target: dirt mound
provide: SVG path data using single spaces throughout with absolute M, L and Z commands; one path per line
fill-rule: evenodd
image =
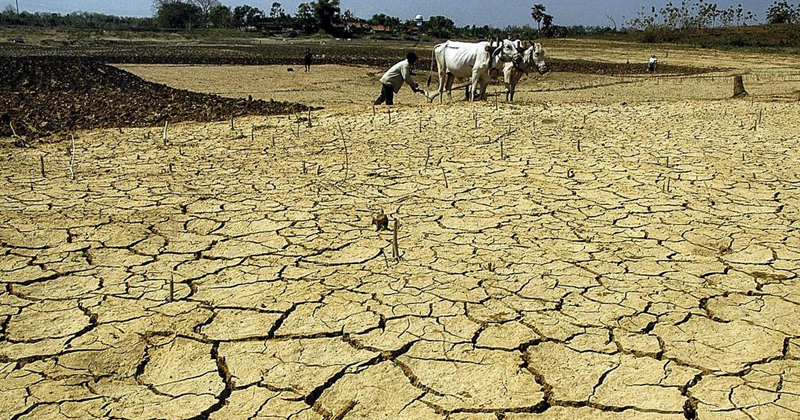
M 152 126 L 164 122 L 225 120 L 232 116 L 278 114 L 304 111 L 309 108 L 300 104 L 258 100 L 233 99 L 175 89 L 162 85 L 145 81 L 139 77 L 89 58 L 45 57 L 8 58 L 0 75 L 0 114 L 9 116 L 19 136 L 39 137 L 77 129 Z M 13 134 L 7 123 L 0 126 L 0 137 Z

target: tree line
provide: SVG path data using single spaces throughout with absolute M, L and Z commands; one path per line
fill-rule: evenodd
M 423 34 L 434 38 L 485 39 L 497 37 L 510 37 L 524 39 L 590 36 L 658 30 L 678 31 L 687 29 L 737 26 L 755 23 L 757 18 L 753 12 L 744 10 L 741 4 L 724 9 L 707 0 L 683 0 L 680 4 L 669 2 L 662 7 L 643 8 L 636 16 L 627 21 L 623 16 L 622 28 L 618 28 L 613 17 L 607 16 L 610 26 L 562 26 L 554 23 L 554 17 L 547 13 L 544 5 L 536 4 L 531 8 L 530 17 L 536 25 L 509 26 L 505 28 L 470 25 L 459 27 L 447 16 L 431 16 L 418 27 L 417 22 L 377 13 L 368 19 L 356 17 L 350 10 L 341 11 L 340 0 L 317 0 L 300 3 L 294 15 L 287 13 L 280 2 L 273 2 L 269 10 L 247 5 L 230 7 L 217 0 L 153 0 L 153 17 L 142 18 L 113 16 L 96 13 L 78 12 L 66 14 L 17 12 L 11 4 L 0 15 L 0 24 L 12 24 L 34 26 L 68 26 L 81 28 L 151 30 L 164 29 L 214 29 L 219 28 L 268 33 L 279 33 L 290 36 L 323 32 L 336 36 L 357 36 L 378 26 L 389 35 Z M 800 22 L 800 5 L 793 5 L 784 0 L 775 0 L 765 13 L 766 22 L 795 24 Z
M 683 0 L 680 4 L 669 2 L 662 7 L 651 6 L 648 10 L 645 6 L 635 17 L 626 22 L 626 26 L 631 29 L 643 31 L 657 29 L 677 30 L 698 29 L 721 27 L 740 26 L 756 23 L 757 17 L 755 13 L 749 10 L 745 10 L 741 4 L 733 5 L 727 8 L 721 8 L 715 3 L 702 0 Z M 765 13 L 765 22 L 769 24 L 795 24 L 800 23 L 800 4 L 793 6 L 785 0 L 775 0 L 768 8 Z
M 433 38 L 485 39 L 508 36 L 524 39 L 593 35 L 612 33 L 617 28 L 594 26 L 561 26 L 553 24 L 554 19 L 540 3 L 531 8 L 531 17 L 537 26 L 526 25 L 497 28 L 487 25 L 479 26 L 475 25 L 457 26 L 452 19 L 445 16 L 431 16 L 419 26 L 413 19 L 404 20 L 384 14 L 376 14 L 369 18 L 359 18 L 350 10 L 341 11 L 340 0 L 317 0 L 300 4 L 293 15 L 288 13 L 279 2 L 273 2 L 269 10 L 263 10 L 255 6 L 245 5 L 230 7 L 215 0 L 153 0 L 153 17 L 140 18 L 112 16 L 98 13 L 76 12 L 63 15 L 54 13 L 18 13 L 11 4 L 0 15 L 0 24 L 53 27 L 61 26 L 85 28 L 150 30 L 167 29 L 214 29 L 219 28 L 268 33 L 281 33 L 288 36 L 317 33 L 321 31 L 336 36 L 358 36 L 378 26 L 389 36 L 413 34 L 418 35 L 423 34 Z

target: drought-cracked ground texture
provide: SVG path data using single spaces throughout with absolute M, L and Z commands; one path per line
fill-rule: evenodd
M 790 419 L 800 418 L 800 295 L 799 174 L 799 103 L 727 100 L 622 104 L 574 103 L 414 105 L 373 112 L 365 106 L 314 111 L 310 123 L 295 116 L 239 118 L 233 123 L 171 125 L 166 143 L 159 128 L 81 132 L 75 137 L 74 181 L 69 173 L 70 141 L 19 150 L 4 139 L 0 168 L 0 414 L 10 419 L 500 419 L 703 420 Z M 377 231 L 370 221 L 381 210 L 398 223 L 399 258 L 394 258 L 392 230 Z

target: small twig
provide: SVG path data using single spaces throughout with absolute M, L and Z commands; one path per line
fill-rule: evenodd
M 170 298 L 170 302 L 174 302 L 174 274 L 172 274 L 170 278 L 169 288 Z
M 45 166 L 44 155 L 40 155 L 40 164 L 41 174 L 44 179 L 46 176 L 45 170 Z
M 309 108 L 308 111 L 308 128 L 312 128 L 312 117 L 311 108 Z
M 168 144 L 168 134 L 167 136 L 168 124 L 169 124 L 168 120 L 166 120 L 162 135 L 162 138 L 164 146 L 167 146 Z
M 390 126 L 392 121 L 391 116 L 391 107 L 387 107 L 388 117 L 388 123 Z
M 338 121 L 337 123 L 340 133 L 344 145 L 345 155 L 345 169 L 344 180 L 347 180 L 349 167 L 349 155 L 346 140 L 345 135 L 342 128 L 340 123 Z
M 233 112 L 230 117 L 230 129 L 233 131 L 235 129 L 234 122 L 234 117 Z
M 254 143 L 254 127 L 251 127 L 251 143 Z
M 431 147 L 432 146 L 428 145 L 427 149 L 425 162 L 423 166 L 423 167 L 427 167 L 430 157 L 430 153 Z
M 500 142 L 500 159 L 503 160 L 504 160 L 504 145 L 502 139 Z
M 509 136 L 517 131 L 515 128 L 514 130 L 508 131 L 502 134 L 492 141 L 491 137 L 492 136 L 488 136 L 488 143 L 490 143 L 493 141 L 495 142 L 499 141 L 505 137 Z
M 71 157 L 69 165 L 69 168 L 71 175 L 72 180 L 75 180 L 75 174 L 73 169 L 75 157 L 75 144 L 74 135 L 71 134 Z
M 396 261 L 400 261 L 400 255 L 399 251 L 398 238 L 399 222 L 396 218 L 394 221 L 393 230 L 393 256 Z
M 9 126 L 12 132 L 12 138 L 15 138 L 16 140 L 14 144 L 19 147 L 23 147 L 28 148 L 32 146 L 28 143 L 28 142 L 26 137 L 17 135 L 12 123 L 9 120 Z
M 581 152 L 581 140 L 579 137 L 577 140 L 577 151 L 580 152 Z
M 449 188 L 448 181 L 445 170 L 442 166 L 441 170 L 443 174 L 445 184 L 445 188 Z

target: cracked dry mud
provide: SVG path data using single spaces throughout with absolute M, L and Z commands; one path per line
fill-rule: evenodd
M 237 118 L 235 131 L 224 123 L 171 126 L 166 147 L 156 128 L 83 132 L 76 137 L 76 180 L 70 180 L 64 142 L 33 149 L 3 148 L 0 224 L 0 414 L 11 419 L 113 418 L 118 419 L 609 419 L 790 419 L 800 417 L 800 368 L 798 192 L 798 103 L 731 101 L 695 103 L 573 104 L 402 106 L 373 116 L 371 109 L 326 110 L 312 115 L 312 128 L 292 117 Z M 400 261 L 392 260 L 391 231 L 376 232 L 370 221 L 380 209 L 399 222 Z M 764 121 L 754 130 L 750 125 L 759 113 Z

